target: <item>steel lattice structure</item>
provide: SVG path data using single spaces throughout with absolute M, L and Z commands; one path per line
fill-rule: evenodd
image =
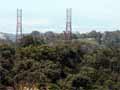
M 72 38 L 72 8 L 67 8 L 66 11 L 66 30 L 64 32 L 65 40 L 71 40 Z
M 16 31 L 16 43 L 20 43 L 21 42 L 22 34 L 22 9 L 17 9 L 17 18 Z

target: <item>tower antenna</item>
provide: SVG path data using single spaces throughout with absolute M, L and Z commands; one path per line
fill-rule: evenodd
M 22 32 L 22 9 L 17 9 L 17 18 L 16 31 L 16 44 L 20 43 L 23 35 Z
M 66 30 L 64 32 L 65 40 L 71 40 L 72 38 L 72 8 L 67 8 L 66 11 Z

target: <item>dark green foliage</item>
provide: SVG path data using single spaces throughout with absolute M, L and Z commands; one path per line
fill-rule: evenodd
M 38 45 L 45 44 L 45 43 L 44 39 L 39 36 L 39 32 L 37 36 L 36 33 L 38 32 L 33 32 L 33 33 L 29 35 L 25 35 L 22 39 L 19 45 L 20 46 L 24 47 L 32 45 Z
M 72 84 L 73 88 L 77 88 L 75 89 L 82 87 L 84 89 L 89 89 L 89 88 L 91 81 L 88 77 L 82 76 L 76 76 L 74 80 L 73 79 Z
M 43 85 L 47 85 L 50 90 L 119 90 L 120 86 L 120 48 L 110 48 L 98 46 L 94 44 L 86 43 L 75 43 L 75 44 L 71 42 L 62 44 L 55 44 L 54 46 L 48 45 L 30 45 L 34 43 L 33 42 L 32 40 L 29 42 L 25 42 L 25 46 L 17 48 L 16 50 L 10 46 L 6 45 L 1 45 L 0 48 L 0 83 L 1 87 L 3 87 L 10 86 L 15 87 L 15 85 L 22 81 L 29 83 L 37 83 L 39 86 Z M 27 37 L 31 38 L 31 35 Z

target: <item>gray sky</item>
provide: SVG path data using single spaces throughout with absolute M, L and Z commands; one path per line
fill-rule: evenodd
M 42 32 L 48 31 L 51 30 L 57 32 L 61 32 L 65 29 L 66 9 L 67 8 L 72 8 L 72 17 L 73 31 L 83 32 L 87 32 L 93 29 L 95 29 L 99 31 L 110 30 L 115 30 L 120 28 L 120 5 L 120 0 L 0 0 L 0 32 L 4 32 L 15 33 L 16 27 L 16 9 L 18 8 L 22 8 L 23 10 L 23 32 L 30 32 L 33 30 L 38 30 Z

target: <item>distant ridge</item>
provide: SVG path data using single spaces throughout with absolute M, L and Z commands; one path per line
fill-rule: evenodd
M 8 40 L 15 41 L 15 34 L 6 33 L 0 32 L 0 39 L 3 40 Z

